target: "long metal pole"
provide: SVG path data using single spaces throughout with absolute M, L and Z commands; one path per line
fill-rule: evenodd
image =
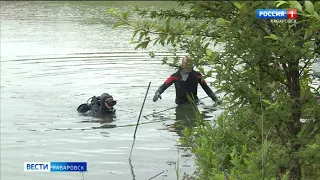
M 136 126 L 133 138 L 134 138 L 130 153 L 129 158 L 130 160 L 132 152 L 134 146 L 136 135 L 137 130 L 139 123 L 139 122 L 142 112 L 145 102 L 145 101 L 147 97 L 148 92 L 151 84 L 151 82 L 149 82 L 149 85 L 147 90 L 145 96 L 142 106 L 140 112 Z

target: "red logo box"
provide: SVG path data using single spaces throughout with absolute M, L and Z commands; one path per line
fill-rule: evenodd
M 297 14 L 296 9 L 287 9 L 287 19 L 296 19 L 297 18 Z

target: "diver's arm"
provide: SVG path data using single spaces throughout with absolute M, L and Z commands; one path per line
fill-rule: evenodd
M 201 78 L 203 77 L 202 76 L 201 74 L 197 76 L 198 81 L 201 86 L 206 93 L 212 100 L 216 102 L 218 99 L 211 89 L 207 84 L 205 80 Z
M 159 97 L 161 100 L 161 96 L 160 95 L 169 87 L 175 82 L 180 79 L 179 78 L 179 77 L 172 75 L 158 88 L 158 89 L 155 93 L 153 100 L 155 103 L 158 99 Z
M 158 89 L 156 92 L 159 92 L 161 94 L 169 87 L 176 81 L 180 79 L 179 78 L 175 76 L 171 75 Z

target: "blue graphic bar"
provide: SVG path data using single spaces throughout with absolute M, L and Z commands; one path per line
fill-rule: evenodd
M 257 9 L 256 12 L 256 17 L 259 19 L 286 19 L 287 17 L 287 10 L 285 9 Z
M 87 162 L 50 162 L 50 172 L 86 172 L 87 170 Z

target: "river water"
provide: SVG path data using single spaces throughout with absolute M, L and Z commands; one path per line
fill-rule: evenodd
M 155 179 L 176 179 L 175 162 L 179 162 L 179 171 L 190 174 L 195 170 L 194 157 L 187 148 L 179 146 L 178 140 L 180 132 L 176 129 L 179 116 L 174 108 L 153 117 L 141 118 L 143 125 L 139 125 L 130 165 L 128 158 L 133 140 L 133 135 L 141 106 L 147 89 L 148 83 L 152 82 L 143 111 L 143 115 L 175 106 L 174 101 L 175 93 L 173 87 L 169 88 L 158 102 L 152 102 L 152 95 L 168 76 L 173 73 L 174 69 L 161 64 L 162 57 L 167 54 L 166 49 L 154 47 L 145 51 L 135 51 L 133 45 L 128 45 L 133 31 L 125 28 L 112 29 L 112 19 L 105 12 L 112 7 L 120 10 L 133 9 L 134 5 L 160 7 L 173 6 L 169 3 L 147 2 L 89 2 L 71 1 L 67 2 L 9 1 L 1 1 L 1 180 L 68 179 L 120 180 L 127 179 L 148 179 L 160 173 Z M 101 94 L 105 92 L 111 94 L 118 101 L 116 107 L 116 116 L 112 119 L 101 119 L 79 115 L 75 110 L 79 105 L 86 102 L 89 97 Z M 52 161 L 86 161 L 88 165 L 88 173 L 40 173 L 23 172 L 23 162 L 50 162 Z M 212 100 L 205 99 L 200 109 L 207 119 L 214 119 L 220 111 L 211 108 Z M 156 58 L 152 59 L 148 56 L 148 50 L 156 50 Z M 205 93 L 199 88 L 199 98 L 204 97 Z

